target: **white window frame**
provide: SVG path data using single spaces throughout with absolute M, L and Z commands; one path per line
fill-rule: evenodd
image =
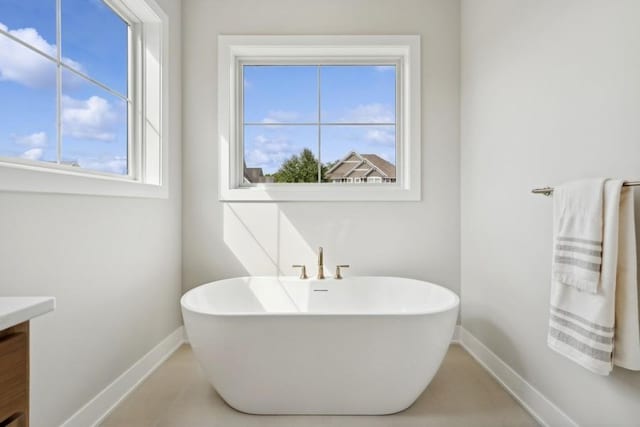
M 0 158 L 0 191 L 139 197 L 168 198 L 168 118 L 169 110 L 168 87 L 168 65 L 169 25 L 167 16 L 154 0 L 104 0 L 107 4 L 130 25 L 129 74 L 129 97 L 133 100 L 129 109 L 128 132 L 128 175 L 122 176 L 97 172 L 67 165 L 34 162 L 22 159 Z
M 421 199 L 421 155 L 420 38 L 416 35 L 366 36 L 257 36 L 219 35 L 218 40 L 218 117 L 219 169 L 219 200 L 227 201 L 416 201 Z M 396 63 L 397 88 L 396 93 L 396 166 L 398 173 L 396 183 L 377 186 L 321 183 L 285 184 L 262 183 L 249 186 L 243 185 L 243 154 L 241 124 L 242 113 L 239 100 L 242 92 L 241 64 L 254 61 L 277 64 L 306 62 L 311 64 L 328 63 Z

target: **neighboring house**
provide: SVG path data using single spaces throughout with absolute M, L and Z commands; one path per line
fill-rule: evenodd
M 325 175 L 326 180 L 335 183 L 391 183 L 396 182 L 396 169 L 393 164 L 375 154 L 359 154 L 355 152 L 350 152 L 347 156 L 340 160 L 327 171 Z
M 273 183 L 275 179 L 271 176 L 264 176 L 263 169 L 261 168 L 248 168 L 245 163 L 244 168 L 244 173 L 243 175 L 244 179 L 244 183 Z

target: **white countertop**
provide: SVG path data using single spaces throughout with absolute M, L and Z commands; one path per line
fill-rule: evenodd
M 54 310 L 55 308 L 55 297 L 0 297 L 0 330 L 6 329 L 33 318 Z

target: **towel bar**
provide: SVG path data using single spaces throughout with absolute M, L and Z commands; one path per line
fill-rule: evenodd
M 553 192 L 553 187 L 545 187 L 541 188 L 536 188 L 532 190 L 532 193 L 537 194 L 543 194 L 547 196 L 551 196 Z M 640 186 L 640 181 L 627 181 L 622 184 L 625 186 Z

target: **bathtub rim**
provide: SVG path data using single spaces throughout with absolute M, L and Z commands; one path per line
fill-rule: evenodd
M 326 312 L 241 312 L 217 313 L 200 310 L 185 302 L 189 294 L 201 287 L 216 284 L 214 283 L 242 279 L 278 279 L 283 278 L 306 283 L 312 282 L 316 279 L 307 279 L 303 280 L 293 276 L 240 276 L 229 278 L 216 280 L 198 285 L 187 291 L 181 296 L 180 301 L 181 308 L 195 314 L 216 317 L 313 317 L 396 317 L 430 315 L 444 313 L 453 310 L 459 310 L 460 304 L 460 298 L 458 294 L 444 286 L 418 279 L 393 276 L 352 276 L 359 278 L 394 279 L 408 280 L 419 283 L 440 288 L 450 294 L 453 298 L 452 303 L 434 309 L 426 310 L 418 310 L 402 312 L 348 312 L 342 313 Z M 338 281 L 330 276 L 329 278 L 323 280 L 334 281 Z

